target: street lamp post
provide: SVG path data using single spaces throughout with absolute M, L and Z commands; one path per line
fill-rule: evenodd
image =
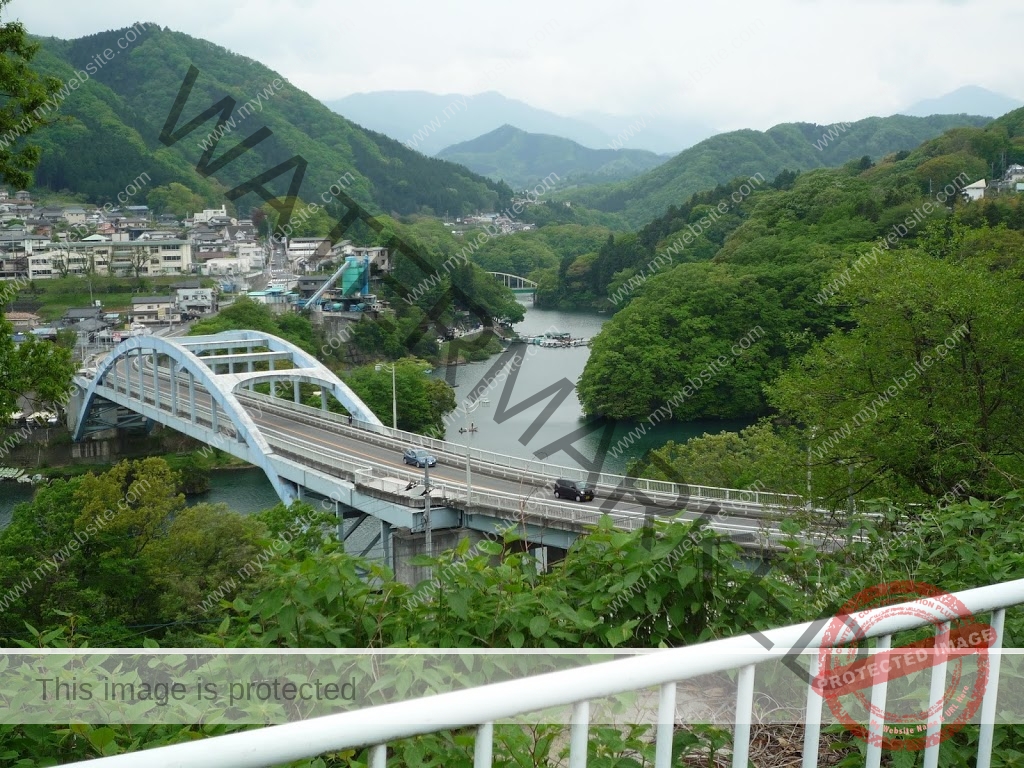
M 461 429 L 460 432 L 465 432 L 466 436 L 466 488 L 467 496 L 465 513 L 469 515 L 472 489 L 471 466 L 471 437 L 476 430 L 475 423 L 471 422 L 470 427 Z M 479 399 L 467 407 L 467 413 L 472 413 L 479 405 Z
M 397 431 L 397 402 L 396 387 L 395 372 L 396 366 L 394 365 L 389 366 L 381 364 L 377 364 L 374 371 L 379 372 L 382 370 L 390 370 L 392 377 L 392 394 L 393 428 Z

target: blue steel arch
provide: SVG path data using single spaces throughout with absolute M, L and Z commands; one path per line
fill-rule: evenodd
M 203 362 L 203 358 L 188 348 L 186 338 L 181 342 L 148 335 L 129 338 L 117 346 L 100 364 L 94 377 L 85 389 L 73 437 L 75 441 L 81 441 L 89 411 L 98 395 L 97 390 L 121 360 L 125 361 L 125 377 L 130 376 L 130 356 L 134 353 L 153 353 L 168 356 L 175 371 L 188 371 L 202 385 L 231 422 L 245 447 L 245 459 L 263 470 L 281 499 L 287 502 L 295 499 L 295 492 L 288 483 L 278 476 L 270 458 L 273 451 L 255 423 L 236 398 L 235 391 L 242 383 L 239 378 L 249 374 L 217 375 Z M 288 342 L 271 335 L 247 331 L 231 331 L 204 338 L 210 341 L 241 341 L 266 346 L 273 351 L 287 351 L 293 354 L 293 364 L 304 368 L 303 374 L 313 374 L 331 387 L 335 396 L 354 412 L 369 415 L 369 420 L 379 425 L 379 421 L 358 397 L 319 361 Z M 182 418 L 168 413 L 170 419 L 166 426 L 175 427 L 173 420 Z M 217 431 L 217 439 L 230 440 L 228 436 Z M 279 372 L 286 375 L 289 368 Z

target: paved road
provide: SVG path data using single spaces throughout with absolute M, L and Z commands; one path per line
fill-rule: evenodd
M 583 504 L 555 499 L 550 487 L 553 476 L 545 484 L 528 477 L 518 480 L 512 480 L 489 474 L 485 465 L 474 460 L 472 479 L 474 492 L 482 491 L 513 495 L 523 499 L 532 497 L 567 508 L 584 506 L 593 511 L 614 512 L 619 514 L 673 516 L 677 509 L 686 506 L 687 510 L 679 516 L 683 519 L 694 520 L 703 515 L 714 516 L 714 524 L 717 529 L 739 533 L 763 530 L 778 534 L 777 525 L 756 519 L 758 507 L 730 502 L 722 511 L 705 512 L 710 502 L 698 499 L 691 501 L 680 499 L 678 505 L 654 510 L 630 497 L 613 499 L 599 491 L 594 501 Z M 325 420 L 319 425 L 299 423 L 286 416 L 262 409 L 256 404 L 243 400 L 243 405 L 270 445 L 286 450 L 288 441 L 300 441 L 313 448 L 322 447 L 357 463 L 413 471 L 418 471 L 402 460 L 403 443 L 394 440 L 390 448 L 360 439 L 361 430 Z M 442 455 L 437 466 L 430 470 L 432 482 L 461 490 L 465 488 L 465 466 L 446 466 Z M 161 401 L 166 404 L 170 402 L 170 383 L 168 374 L 163 373 L 160 378 Z M 208 394 L 196 388 L 197 411 L 208 413 L 210 401 Z M 151 373 L 147 372 L 145 383 L 148 389 L 152 383 Z M 179 395 L 187 391 L 187 386 L 179 386 Z M 452 452 L 458 453 L 460 447 L 452 443 Z M 508 469 L 495 467 L 502 474 L 506 474 Z M 124 374 L 122 363 L 119 367 L 119 377 Z M 374 440 L 381 441 L 382 435 L 374 435 Z

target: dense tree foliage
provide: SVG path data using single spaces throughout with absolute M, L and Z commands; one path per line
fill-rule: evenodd
M 266 305 L 257 304 L 247 297 L 241 297 L 212 317 L 207 318 L 193 325 L 189 335 L 208 335 L 230 330 L 252 330 L 273 334 L 291 342 L 308 352 L 313 353 L 315 349 L 315 339 L 312 325 L 307 318 L 295 313 L 274 314 Z
M 54 78 L 41 76 L 31 64 L 39 49 L 39 45 L 30 41 L 21 23 L 5 20 L 0 25 L 0 92 L 4 97 L 0 110 L 0 135 L 20 139 L 11 143 L 5 142 L 0 152 L 0 177 L 7 183 L 18 188 L 28 187 L 41 156 L 41 149 L 28 138 L 47 122 L 44 110 L 38 111 L 61 84 Z M 0 0 L 0 13 L 4 13 L 10 0 Z
M 425 361 L 412 358 L 395 361 L 395 390 L 397 394 L 398 429 L 421 433 L 444 432 L 443 416 L 456 407 L 454 391 L 445 381 L 429 377 L 424 372 L 430 368 Z M 378 372 L 373 365 L 358 368 L 345 374 L 345 381 L 382 422 L 390 426 L 392 422 L 392 376 L 387 367 Z
M 3 317 L 3 293 L 0 291 L 0 426 L 6 425 L 10 414 L 16 410 L 21 397 L 26 396 L 39 407 L 51 407 L 55 404 L 65 405 L 71 395 L 72 377 L 76 369 L 71 350 L 63 346 L 31 337 L 20 343 L 14 342 L 12 325 Z
M 51 484 L 16 510 L 12 525 L 0 533 L 0 582 L 7 589 L 28 579 L 28 598 L 8 603 L 0 628 L 8 645 L 72 647 L 117 643 L 125 646 L 345 648 L 359 647 L 554 648 L 674 647 L 830 615 L 860 590 L 913 575 L 916 580 L 954 590 L 1009 579 L 1024 566 L 1020 527 L 1003 524 L 1024 514 L 1024 502 L 1014 493 L 995 504 L 971 500 L 916 509 L 913 536 L 902 529 L 906 511 L 886 504 L 870 509 L 874 517 L 850 521 L 862 538 L 847 539 L 843 529 L 833 531 L 840 546 L 825 553 L 796 537 L 763 574 L 745 569 L 737 547 L 698 525 L 658 523 L 653 532 L 619 532 L 607 521 L 574 543 L 564 560 L 540 574 L 532 557 L 519 551 L 519 529 L 470 548 L 468 541 L 433 560 L 433 580 L 410 586 L 395 581 L 389 568 L 346 554 L 336 543 L 330 517 L 301 504 L 246 518 L 207 505 L 185 508 L 166 463 L 152 459 L 120 465 L 106 474 Z M 64 728 L 8 725 L 0 729 L 0 754 L 42 762 L 117 753 L 226 732 L 224 727 L 77 726 L 81 739 L 64 739 Z M 543 767 L 559 757 L 559 726 L 548 726 L 531 733 L 517 728 L 497 728 L 496 764 Z M 470 765 L 473 742 L 443 734 L 392 745 L 395 764 L 413 764 L 425 748 L 444 765 Z M 624 748 L 635 759 L 651 748 L 645 725 L 627 737 L 617 730 L 594 729 L 594 746 L 606 756 Z M 729 737 L 712 729 L 678 730 L 676 753 L 706 759 L 706 750 Z M 1013 755 L 1024 737 L 1020 726 L 999 726 L 997 765 Z M 942 747 L 951 765 L 972 749 L 978 730 L 968 727 Z M 340 768 L 366 756 L 343 752 L 295 764 L 304 768 Z M 1005 645 L 1018 645 L 1024 625 L 1020 611 L 1008 612 Z M 836 729 L 833 748 L 855 760 L 858 746 Z M 203 600 L 229 577 L 236 581 L 221 600 Z M 263 555 L 261 569 L 250 573 L 241 566 L 257 553 Z M 807 523 L 795 517 L 786 524 L 795 534 Z

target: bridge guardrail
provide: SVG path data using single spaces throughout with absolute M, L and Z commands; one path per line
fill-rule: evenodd
M 573 504 L 547 501 L 534 497 L 546 486 L 535 486 L 528 495 L 479 490 L 474 490 L 469 501 L 469 508 L 483 508 L 510 516 L 515 519 L 551 527 L 566 526 L 597 525 L 604 516 L 612 518 L 619 529 L 633 531 L 646 525 L 646 515 L 640 512 L 606 511 Z M 344 454 L 324 446 L 313 448 L 270 427 L 263 426 L 260 430 L 275 452 L 285 457 L 301 460 L 304 465 L 350 481 L 363 490 L 391 495 L 385 488 L 378 488 L 373 481 L 386 478 L 396 478 L 403 482 L 418 482 L 423 478 L 420 473 L 398 468 L 384 468 L 351 459 Z M 760 525 L 740 526 L 717 520 L 710 526 L 721 534 L 750 536 L 749 543 L 757 548 L 776 545 L 787 537 Z M 440 491 L 440 497 L 431 496 L 440 506 L 452 503 L 465 509 L 466 493 L 463 485 L 450 486 L 439 481 L 434 488 Z M 196 423 L 211 429 L 210 408 L 196 403 Z M 321 411 L 305 408 L 313 413 L 299 414 L 299 421 L 316 424 L 320 421 Z M 414 498 L 400 497 L 405 505 L 416 508 L 426 504 Z M 147 401 L 154 400 L 152 384 L 144 383 L 143 388 Z M 291 407 L 275 408 L 294 418 L 297 414 Z M 230 423 L 222 423 L 220 428 L 230 436 Z M 161 402 L 162 410 L 170 414 L 169 402 Z M 121 388 L 108 387 L 122 395 L 126 394 Z M 362 430 L 354 430 L 361 438 L 368 433 Z M 346 422 L 348 417 L 328 414 Z M 511 477 L 521 477 L 522 473 L 515 472 Z M 258 407 L 268 404 L 269 396 Z
M 565 526 L 598 525 L 602 517 L 611 517 L 618 528 L 631 531 L 641 528 L 648 522 L 644 514 L 618 511 L 605 512 L 587 506 L 570 503 L 560 503 L 534 498 L 534 492 L 527 496 L 488 491 L 472 491 L 469 508 L 484 508 L 511 515 L 512 519 L 552 527 Z M 268 441 L 285 456 L 301 459 L 304 464 L 322 469 L 332 474 L 343 474 L 362 490 L 381 491 L 372 482 L 384 478 L 396 478 L 403 482 L 422 480 L 422 474 L 396 468 L 385 469 L 353 463 L 336 452 L 325 448 L 311 449 L 295 439 L 267 432 Z M 776 544 L 787 537 L 756 524 L 742 526 L 714 521 L 711 527 L 723 534 L 744 534 L 751 537 L 751 542 L 761 546 Z M 463 487 L 439 483 L 433 487 L 441 492 L 441 498 L 432 495 L 432 499 L 442 505 L 455 504 L 465 507 L 466 493 Z M 416 499 L 408 498 L 408 506 L 419 507 Z
M 585 470 L 514 457 L 478 449 L 470 449 L 474 471 L 515 480 L 529 474 L 535 482 L 549 482 L 554 475 L 572 480 L 594 482 L 608 493 L 628 489 L 666 497 L 664 501 L 670 503 L 684 498 L 731 502 L 761 508 L 772 508 L 780 510 L 805 508 L 805 499 L 796 495 L 692 485 L 684 486 L 670 482 L 599 473 L 595 482 Z M 241 400 L 251 399 L 262 407 L 295 417 L 301 414 L 306 423 L 319 427 L 325 421 L 378 446 L 392 448 L 398 442 L 425 448 L 444 456 L 455 466 L 465 466 L 466 452 L 463 445 L 387 427 L 380 427 L 355 420 L 350 426 L 346 416 L 288 401 L 253 392 L 238 392 L 237 397 Z M 366 439 L 372 435 L 383 439 Z

